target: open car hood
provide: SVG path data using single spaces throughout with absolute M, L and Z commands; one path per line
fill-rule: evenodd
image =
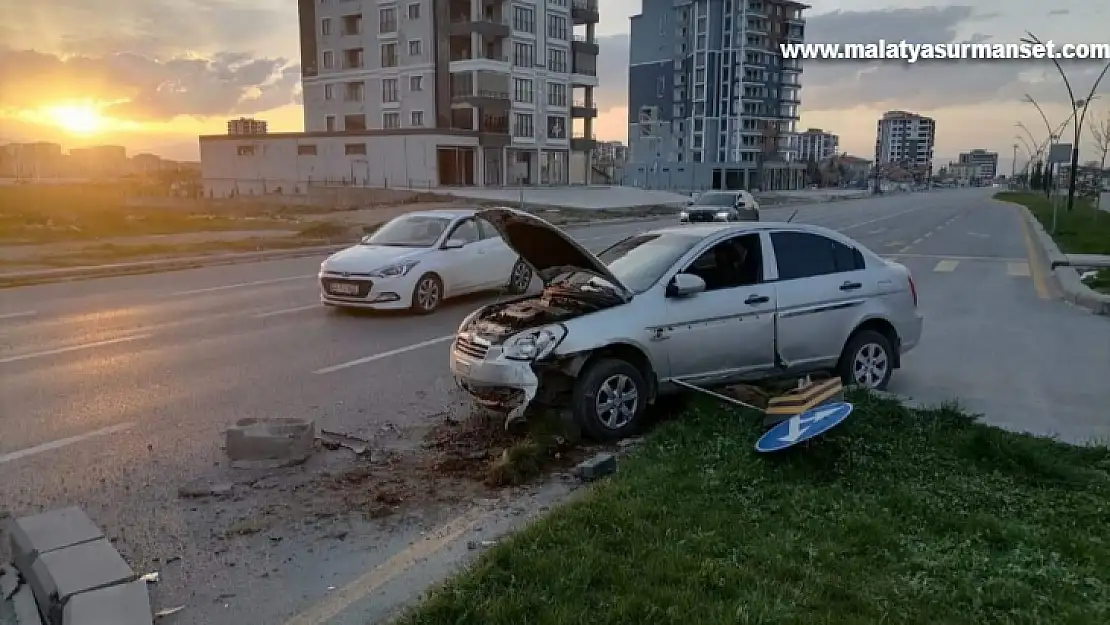
M 496 228 L 508 246 L 518 253 L 523 260 L 531 265 L 546 285 L 558 275 L 570 271 L 583 271 L 596 275 L 617 288 L 626 299 L 631 298 L 631 292 L 611 273 L 603 262 L 554 225 L 532 214 L 509 208 L 494 208 L 477 211 L 476 216 L 486 221 Z

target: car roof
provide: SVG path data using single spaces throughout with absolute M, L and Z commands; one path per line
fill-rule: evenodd
M 460 208 L 456 209 L 441 209 L 414 211 L 398 215 L 398 217 L 414 216 L 429 217 L 436 217 L 454 219 L 474 216 L 478 209 L 470 208 Z
M 768 230 L 780 230 L 784 229 L 819 234 L 841 238 L 849 238 L 844 235 L 824 227 L 816 225 L 793 222 L 734 222 L 714 224 L 697 224 L 670 226 L 645 232 L 644 234 L 688 234 L 697 235 L 704 239 L 726 232 L 738 234 L 748 232 L 756 232 Z

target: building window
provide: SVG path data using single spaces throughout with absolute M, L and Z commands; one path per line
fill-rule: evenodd
M 335 99 L 335 84 L 324 84 L 324 99 L 329 101 Z
M 567 100 L 568 96 L 567 91 L 567 86 L 564 84 L 548 82 L 547 84 L 548 92 L 548 106 L 554 106 L 563 107 L 567 106 Z
M 553 39 L 565 41 L 568 40 L 568 27 L 566 17 L 556 14 L 548 13 L 547 18 L 547 36 Z
M 325 119 L 325 127 L 327 132 L 336 132 L 336 123 L 337 119 L 335 115 L 327 115 Z
M 410 40 L 408 44 L 409 46 L 409 55 L 419 57 L 422 53 L 422 42 L 419 40 Z
M 518 137 L 529 138 L 534 137 L 534 123 L 532 114 L 516 113 L 514 117 L 513 136 Z
M 382 101 L 385 103 L 394 103 L 399 101 L 398 86 L 398 79 L 393 78 L 382 79 Z
M 342 31 L 342 35 L 357 35 L 361 34 L 362 18 L 362 14 L 355 14 L 353 15 L 347 15 L 342 18 L 342 22 L 343 26 Z
M 361 102 L 364 98 L 364 84 L 361 82 L 350 82 L 345 84 L 345 101 L 350 102 Z
M 410 82 L 410 91 L 414 92 L 418 92 L 423 90 L 423 76 L 410 76 L 409 80 Z
M 424 127 L 424 115 L 423 111 L 411 111 L 411 125 L 414 127 Z
M 567 73 L 567 51 L 559 48 L 549 47 L 547 51 L 547 67 L 549 71 L 560 73 Z
M 325 69 L 334 69 L 334 52 L 330 50 L 326 50 L 322 52 L 322 67 Z
M 531 44 L 517 42 L 513 44 L 513 65 L 518 67 L 533 68 L 535 64 L 534 46 Z
M 321 21 L 321 33 L 323 36 L 327 36 L 331 35 L 331 18 L 323 18 Z
M 345 155 L 351 156 L 352 155 L 367 155 L 366 143 L 349 143 L 344 146 Z
M 535 14 L 534 9 L 520 6 L 513 6 L 513 29 L 521 32 L 535 34 Z
M 242 156 L 252 156 L 256 153 L 253 145 L 241 145 L 237 147 L 237 155 Z
M 398 30 L 397 25 L 397 20 L 396 9 L 392 7 L 388 8 L 383 8 L 379 10 L 379 15 L 380 19 L 379 26 L 379 33 L 383 34 L 394 33 Z
M 347 69 L 358 69 L 364 67 L 363 53 L 363 49 L 359 48 L 349 49 L 344 51 L 344 67 Z
M 411 20 L 417 20 L 422 16 L 420 11 L 421 7 L 419 3 L 412 3 L 407 6 L 408 14 L 408 18 Z
M 317 146 L 313 144 L 303 144 L 297 146 L 297 152 L 299 156 L 317 156 Z
M 344 115 L 344 129 L 347 131 L 362 131 L 367 129 L 365 115 L 361 114 Z
M 513 100 L 516 102 L 530 104 L 534 102 L 533 80 L 529 79 L 519 78 L 513 78 Z
M 397 47 L 396 43 L 386 43 L 381 45 L 381 65 L 383 68 L 396 67 L 398 64 L 397 51 Z
M 400 114 L 396 112 L 388 112 L 383 114 L 383 119 L 382 123 L 383 129 L 395 129 L 400 128 Z

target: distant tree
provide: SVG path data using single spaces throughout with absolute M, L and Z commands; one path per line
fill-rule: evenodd
M 1095 198 L 1096 208 L 1100 208 L 1100 204 L 1102 185 L 1102 181 L 1105 175 L 1107 157 L 1110 150 L 1110 111 L 1109 109 L 1103 117 L 1095 119 L 1091 125 L 1091 133 L 1095 143 L 1096 153 L 1099 157 L 1096 179 L 1097 192 Z
M 807 179 L 809 184 L 819 184 L 821 181 L 821 169 L 819 163 L 813 158 L 811 158 L 807 163 Z

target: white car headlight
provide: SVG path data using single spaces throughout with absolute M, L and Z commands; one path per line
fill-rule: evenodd
M 554 324 L 526 330 L 511 337 L 503 344 L 503 351 L 506 358 L 514 360 L 521 360 L 532 361 L 544 358 L 552 352 L 561 342 L 565 338 L 567 331 L 565 327 L 559 324 Z
M 407 262 L 398 263 L 383 267 L 371 272 L 370 277 L 382 278 L 399 277 L 407 275 L 414 267 L 418 265 L 419 261 L 405 261 Z
M 686 211 L 680 211 L 679 216 L 680 219 L 686 219 L 689 217 L 689 213 Z
M 716 213 L 716 218 L 719 219 L 728 219 L 729 215 L 729 211 L 720 211 Z

